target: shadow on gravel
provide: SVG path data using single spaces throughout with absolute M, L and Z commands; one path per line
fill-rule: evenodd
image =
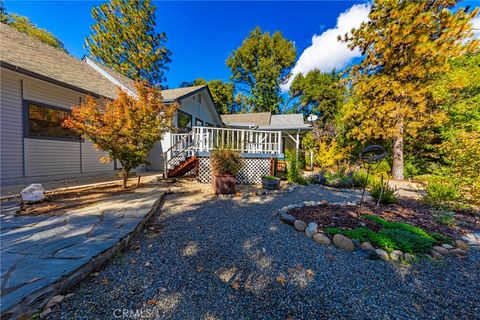
M 331 318 L 415 318 L 446 317 L 471 318 L 476 316 L 480 299 L 477 294 L 464 294 L 468 292 L 480 292 L 480 275 L 472 269 L 475 265 L 473 258 L 439 262 L 423 262 L 410 268 L 368 259 L 360 252 L 346 253 L 331 247 L 323 247 L 278 220 L 274 211 L 285 205 L 311 200 L 352 201 L 348 194 L 309 188 L 301 188 L 290 194 L 236 199 L 221 199 L 179 192 L 168 197 L 160 213 L 150 220 L 143 235 L 137 239 L 129 250 L 117 260 L 109 263 L 98 275 L 89 279 L 73 290 L 74 295 L 53 312 L 51 318 L 113 318 L 115 310 L 152 312 L 152 318 L 187 319 L 273 319 L 298 318 L 308 319 Z

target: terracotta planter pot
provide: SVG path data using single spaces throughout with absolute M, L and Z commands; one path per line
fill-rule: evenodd
M 212 175 L 212 183 L 214 192 L 216 195 L 221 194 L 233 194 L 235 193 L 235 189 L 236 177 L 233 175 Z

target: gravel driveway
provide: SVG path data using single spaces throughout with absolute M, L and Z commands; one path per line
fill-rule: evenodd
M 478 319 L 480 312 L 480 252 L 470 252 L 465 259 L 449 258 L 442 261 L 423 261 L 411 267 L 403 267 L 385 262 L 368 260 L 361 252 L 350 253 L 342 252 L 332 247 L 321 247 L 289 226 L 280 223 L 274 211 L 287 204 L 308 200 L 352 200 L 359 194 L 336 192 L 309 185 L 286 194 L 238 199 L 217 199 L 198 192 L 172 194 L 168 196 L 160 214 L 152 219 L 152 225 L 137 240 L 137 244 L 131 249 L 107 264 L 104 269 L 90 277 L 72 290 L 73 295 L 67 298 L 47 316 L 53 319 L 108 319 L 115 318 L 132 319 L 136 318 L 203 319 L 353 319 L 453 319 Z

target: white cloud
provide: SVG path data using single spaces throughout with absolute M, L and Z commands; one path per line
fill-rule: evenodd
M 319 35 L 312 36 L 312 44 L 303 51 L 292 71 L 292 76 L 289 81 L 281 87 L 283 91 L 287 91 L 289 88 L 294 76 L 299 73 L 305 74 L 316 68 L 324 72 L 328 72 L 335 68 L 338 70 L 344 68 L 356 57 L 362 56 L 358 50 L 350 50 L 345 43 L 338 41 L 338 36 L 350 32 L 352 28 L 359 27 L 362 22 L 368 20 L 368 15 L 370 11 L 370 5 L 364 4 L 359 4 L 352 7 L 338 16 L 336 27 L 328 30 Z
M 471 20 L 471 24 L 473 29 L 473 38 L 478 39 L 480 39 L 480 15 L 477 15 L 476 17 Z

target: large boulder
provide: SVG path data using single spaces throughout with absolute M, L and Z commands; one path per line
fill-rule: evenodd
M 433 250 L 434 250 L 439 253 L 443 255 L 448 255 L 449 251 L 443 247 L 439 246 L 433 246 Z
M 318 225 L 316 223 L 312 222 L 310 222 L 306 228 L 305 231 L 306 236 L 311 237 L 318 232 Z
M 347 237 L 341 234 L 335 234 L 333 238 L 333 243 L 339 248 L 343 250 L 349 251 L 353 251 L 355 250 L 355 246 L 353 242 Z
M 381 249 L 376 249 L 375 252 L 381 260 L 386 261 L 390 260 L 389 259 L 389 255 L 385 250 Z
M 376 249 L 368 242 L 364 242 L 361 244 L 361 248 L 366 251 L 373 251 Z
M 20 192 L 21 196 L 22 199 L 24 203 L 34 203 L 43 201 L 45 198 L 44 193 L 45 191 L 41 184 L 31 184 Z

